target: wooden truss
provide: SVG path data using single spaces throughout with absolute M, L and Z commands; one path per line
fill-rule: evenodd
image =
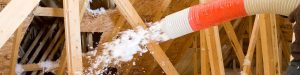
M 12 0 L 0 13 L 0 47 L 2 47 L 9 38 L 13 35 L 15 36 L 14 41 L 14 48 L 12 54 L 12 58 L 10 70 L 10 74 L 15 74 L 15 68 L 18 55 L 18 51 L 19 45 L 26 29 L 32 20 L 33 16 L 45 16 L 64 17 L 65 33 L 63 37 L 65 38 L 65 49 L 60 58 L 61 62 L 57 72 L 57 74 L 62 75 L 66 66 L 68 70 L 68 74 L 73 75 L 83 74 L 82 61 L 80 29 L 80 23 L 85 12 L 84 5 L 85 0 L 64 0 L 64 9 L 59 8 L 41 7 L 37 6 L 41 0 Z M 230 22 L 223 23 L 222 25 L 226 32 L 237 58 L 243 72 L 249 74 L 253 73 L 253 68 L 252 63 L 255 51 L 256 53 L 256 74 L 261 75 L 264 73 L 266 75 L 281 75 L 282 71 L 281 70 L 281 63 L 280 58 L 282 53 L 286 60 L 284 61 L 289 61 L 289 51 L 279 51 L 279 42 L 286 43 L 282 41 L 278 41 L 283 34 L 277 27 L 276 20 L 276 16 L 273 14 L 261 14 L 256 16 L 254 23 L 249 23 L 248 32 L 251 33 L 249 45 L 246 56 L 243 52 L 243 46 L 240 42 L 238 36 L 239 33 L 236 34 L 235 29 L 239 23 L 233 24 Z M 197 75 L 199 69 L 202 75 L 225 75 L 223 59 L 227 59 L 227 57 L 222 54 L 222 48 L 221 44 L 224 43 L 220 39 L 219 31 L 220 27 L 216 26 L 215 27 L 209 28 L 193 34 L 194 39 L 199 39 L 196 41 L 185 41 L 189 43 L 182 47 L 186 49 L 193 45 L 194 52 L 193 56 L 194 70 L 194 74 Z M 140 26 L 146 28 L 145 23 L 132 5 L 136 0 L 114 0 L 119 12 L 124 16 L 120 16 L 117 21 L 116 26 L 111 33 L 105 33 L 102 35 L 109 35 L 102 38 L 103 42 L 108 41 L 120 31 L 126 21 L 134 28 Z M 154 42 L 150 42 L 147 47 L 156 61 L 150 61 L 147 63 L 155 63 L 147 68 L 148 72 L 147 75 L 150 75 L 153 70 L 159 65 L 167 75 L 179 75 L 180 71 L 179 72 L 165 53 L 170 47 L 174 40 L 171 40 L 160 46 Z M 153 18 L 154 22 L 160 20 L 163 16 L 168 7 L 172 1 L 170 0 L 163 0 L 161 3 L 161 9 L 157 12 Z M 31 64 L 22 65 L 25 71 L 34 71 L 41 70 L 37 64 Z M 56 40 L 63 44 L 64 39 L 59 39 L 60 35 L 64 33 L 62 32 L 56 36 Z M 127 65 L 128 70 L 121 74 L 127 75 L 131 69 L 133 65 Z M 200 55 L 201 63 L 200 61 L 201 69 L 197 68 L 199 59 L 197 59 L 197 54 Z M 57 47 L 54 43 L 49 46 L 51 47 Z M 251 64 L 243 64 L 246 60 Z M 287 46 L 282 47 L 286 50 Z M 186 38 L 183 40 L 190 39 L 192 38 Z M 46 52 L 51 55 L 53 53 Z M 179 59 L 175 59 L 175 61 L 179 61 Z M 199 2 L 204 3 L 202 0 Z M 33 61 L 33 57 L 31 61 Z M 44 59 L 40 61 L 46 60 Z
M 1 33 L 1 39 L 0 46 L 2 46 L 17 29 L 25 19 L 33 10 L 33 14 L 41 16 L 49 16 L 62 17 L 62 15 L 65 19 L 65 24 L 66 48 L 65 50 L 67 62 L 68 74 L 74 75 L 81 74 L 82 74 L 83 70 L 82 69 L 82 60 L 81 62 L 82 57 L 80 40 L 80 19 L 83 15 L 84 11 L 83 13 L 82 8 L 84 2 L 80 2 L 79 0 L 64 0 L 64 9 L 54 8 L 37 7 L 35 11 L 34 9 L 38 4 L 40 0 L 24 1 L 22 1 L 12 0 L 4 9 L 1 13 L 0 24 L 3 28 L 0 29 Z M 132 26 L 132 27 L 136 27 L 140 25 L 144 27 L 146 27 L 146 26 L 137 13 L 131 4 L 128 0 L 115 0 L 116 4 L 117 4 L 120 11 L 125 17 L 127 20 Z M 176 70 L 171 63 L 166 55 L 159 46 L 154 42 L 152 42 L 148 45 L 147 45 L 150 51 L 155 53 L 153 55 L 167 74 L 174 75 L 178 75 L 177 71 Z M 14 53 L 14 62 L 16 61 L 17 53 L 18 48 L 17 50 L 16 48 L 13 53 Z M 16 38 L 16 45 L 20 43 L 20 38 Z M 16 8 L 24 8 L 21 10 L 16 11 Z M 13 73 L 15 69 L 11 68 L 11 73 Z M 157 16 L 162 16 L 162 13 L 158 13 Z M 17 36 L 21 35 L 18 31 Z M 18 12 L 16 13 L 10 13 L 12 12 Z M 7 17 L 11 17 L 8 20 Z M 78 10 L 81 8 L 82 10 Z

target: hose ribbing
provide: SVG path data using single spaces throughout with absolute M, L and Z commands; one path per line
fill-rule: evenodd
M 169 15 L 161 21 L 162 25 L 162 31 L 166 33 L 170 38 L 176 38 L 192 32 L 194 31 L 198 31 L 205 28 L 208 28 L 226 21 L 230 21 L 231 20 L 249 15 L 259 14 L 266 13 L 270 13 L 284 15 L 288 16 L 300 3 L 300 0 L 217 0 L 203 5 L 199 5 L 193 6 L 184 10 Z
M 188 17 L 189 9 L 188 7 L 187 9 L 185 9 L 180 11 L 167 16 L 161 21 L 162 25 L 161 29 L 163 33 L 164 31 L 171 39 L 176 38 L 189 33 L 193 32 L 193 31 L 190 26 Z
M 248 15 L 251 15 L 265 13 L 270 13 L 283 15 L 287 16 L 300 4 L 300 0 L 244 0 L 245 9 Z

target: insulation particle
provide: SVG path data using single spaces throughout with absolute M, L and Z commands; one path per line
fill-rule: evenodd
M 43 72 L 50 72 L 59 66 L 60 65 L 56 62 L 54 62 L 52 61 L 48 60 L 44 62 L 38 63 L 39 67 L 43 69 Z
M 16 70 L 15 70 L 17 75 L 21 75 L 22 73 L 23 71 L 24 73 L 24 70 L 21 64 L 16 64 Z

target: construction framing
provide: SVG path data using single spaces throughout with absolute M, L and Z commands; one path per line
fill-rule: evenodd
M 229 53 L 222 50 L 224 42 L 221 36 L 227 35 L 233 49 L 242 72 L 248 74 L 253 74 L 254 67 L 257 75 L 281 75 L 283 67 L 277 65 L 281 65 L 283 57 L 287 63 L 290 55 L 287 50 L 288 48 L 287 42 L 280 40 L 283 36 L 283 30 L 279 29 L 278 20 L 275 14 L 260 14 L 255 17 L 254 24 L 250 19 L 248 26 L 248 30 L 244 30 L 249 33 L 249 43 L 246 53 L 243 49 L 243 38 L 239 36 L 240 32 L 235 32 L 240 23 L 225 22 L 218 27 L 218 26 L 213 27 L 188 35 L 188 38 L 182 38 L 181 40 L 192 39 L 187 41 L 182 48 L 181 54 L 177 56 L 184 56 L 185 50 L 192 46 L 193 54 L 193 67 L 194 75 L 198 75 L 199 71 L 203 75 L 225 75 L 225 71 L 224 64 L 226 64 L 225 59 L 229 59 Z M 8 41 L 11 36 L 15 36 L 12 52 L 12 61 L 9 74 L 14 75 L 18 56 L 18 48 L 28 26 L 31 22 L 34 16 L 43 16 L 64 17 L 65 32 L 63 32 L 61 28 L 59 32 L 55 37 L 55 41 L 46 49 L 46 54 L 41 61 L 46 60 L 46 55 L 54 55 L 54 53 L 50 53 L 51 47 L 56 48 L 55 42 L 61 42 L 58 44 L 65 44 L 64 50 L 60 58 L 61 63 L 56 74 L 62 75 L 66 67 L 69 75 L 76 75 L 83 74 L 83 67 L 81 47 L 80 25 L 85 12 L 84 5 L 85 0 L 63 0 L 64 9 L 60 8 L 42 7 L 38 6 L 40 0 L 13 0 L 0 12 L 0 48 Z M 177 40 L 171 40 L 166 42 L 165 42 L 160 45 L 155 42 L 150 42 L 147 46 L 155 61 L 148 61 L 145 63 L 154 63 L 147 67 L 148 72 L 145 74 L 150 75 L 157 68 L 158 64 L 167 75 L 178 75 L 182 72 L 178 70 L 176 65 L 183 58 L 170 59 L 166 53 Z M 132 28 L 141 27 L 147 28 L 145 23 L 133 5 L 137 1 L 133 0 L 113 0 L 117 6 L 118 11 L 123 15 L 118 17 L 116 25 L 110 33 L 103 33 L 104 36 L 100 42 L 104 42 L 111 41 L 114 36 L 118 34 L 127 21 Z M 158 21 L 168 12 L 166 12 L 172 1 L 173 0 L 162 0 L 160 6 L 161 7 L 155 14 L 153 18 L 152 16 L 153 21 Z M 32 63 L 35 58 L 31 58 L 27 64 L 22 65 L 25 71 L 34 71 L 41 70 L 37 64 Z M 133 66 L 132 64 L 125 67 L 129 68 L 121 74 L 128 75 Z M 218 33 L 222 28 L 226 31 L 225 34 Z M 57 27 L 59 23 L 55 23 L 52 30 Z M 201 3 L 205 3 L 205 1 L 199 0 L 197 1 Z M 35 40 L 31 45 L 38 44 Z M 139 62 L 143 59 L 148 59 L 147 57 L 143 57 Z M 39 35 L 37 40 L 39 40 L 42 35 Z M 20 61 L 25 64 L 25 59 Z M 29 48 L 29 52 L 34 48 Z M 22 58 L 27 58 L 27 54 Z M 42 31 L 40 34 L 47 33 Z M 247 28 L 245 25 L 241 27 Z M 47 38 L 49 31 L 45 37 Z M 172 63 L 172 61 L 176 61 L 176 63 Z M 252 63 L 256 63 L 255 67 Z M 201 65 L 201 68 L 196 67 Z M 228 55 L 221 55 L 227 53 Z M 62 42 L 66 39 L 65 43 Z M 47 40 L 46 38 L 41 40 Z M 40 48 L 36 49 L 40 51 Z M 37 54 L 33 55 L 37 57 Z M 131 64 L 134 61 L 130 61 Z

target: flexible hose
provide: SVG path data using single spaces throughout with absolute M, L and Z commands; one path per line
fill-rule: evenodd
M 197 31 L 220 24 L 220 23 L 228 21 L 242 17 L 257 14 L 266 13 L 270 13 L 284 15 L 288 16 L 300 3 L 300 0 L 217 0 L 201 5 L 196 5 L 185 9 L 167 16 L 161 21 L 162 25 L 162 31 L 166 33 L 171 39 L 176 38 L 192 32 Z

